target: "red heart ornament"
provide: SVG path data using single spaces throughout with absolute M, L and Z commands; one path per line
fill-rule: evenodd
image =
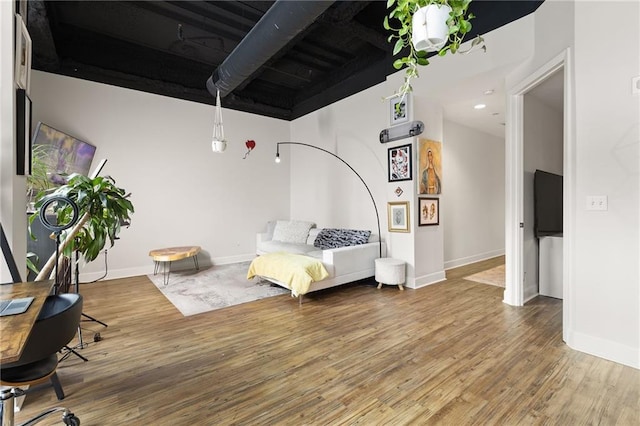
M 251 150 L 255 148 L 256 144 L 254 140 L 247 140 L 246 143 L 245 143 L 248 149 Z

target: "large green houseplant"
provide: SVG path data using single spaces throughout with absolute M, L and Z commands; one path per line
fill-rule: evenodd
M 70 257 L 72 252 L 77 250 L 87 262 L 94 261 L 108 241 L 113 246 L 122 226 L 129 223 L 134 209 L 133 205 L 129 199 L 130 195 L 123 189 L 116 186 L 114 179 L 109 176 L 91 178 L 78 174 L 71 174 L 68 179 L 66 184 L 51 191 L 41 193 L 35 204 L 36 213 L 30 217 L 30 225 L 40 212 L 41 207 L 46 204 L 49 197 L 56 196 L 66 197 L 77 204 L 79 220 L 75 226 L 62 232 L 60 238 L 62 242 L 60 249 L 63 254 Z M 53 206 L 58 224 L 69 223 L 74 213 L 72 207 L 66 203 L 58 203 Z M 53 256 L 40 272 L 36 280 L 47 278 L 55 262 Z
M 472 25 L 470 21 L 475 16 L 467 11 L 472 0 L 387 0 L 387 8 L 390 12 L 384 19 L 383 25 L 385 29 L 393 33 L 387 38 L 391 42 L 395 40 L 393 51 L 394 56 L 406 51 L 406 55 L 395 60 L 393 65 L 397 70 L 407 67 L 404 82 L 396 93 L 391 96 L 404 96 L 412 90 L 411 79 L 418 77 L 418 66 L 425 66 L 429 64 L 427 51 L 416 49 L 412 40 L 413 30 L 413 18 L 418 9 L 431 5 L 435 5 L 439 7 L 448 6 L 451 10 L 446 21 L 448 33 L 446 43 L 436 51 L 439 56 L 444 56 L 449 52 L 453 54 L 458 53 L 467 53 L 476 48 L 486 49 L 483 38 L 479 35 L 473 40 L 469 49 L 461 50 L 465 35 L 471 31 Z

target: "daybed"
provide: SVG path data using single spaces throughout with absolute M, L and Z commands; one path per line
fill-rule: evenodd
M 258 276 L 291 290 L 294 297 L 301 296 L 307 293 L 374 276 L 374 260 L 380 256 L 380 245 L 378 236 L 368 231 L 326 228 L 319 229 L 312 222 L 294 221 L 276 221 L 267 223 L 267 232 L 257 234 L 256 252 L 259 257 L 252 262 L 247 277 Z M 301 263 L 310 265 L 321 264 L 327 272 L 324 278 L 317 280 L 317 271 L 300 273 L 310 276 L 302 278 L 306 282 L 299 286 L 294 278 L 293 283 L 269 273 L 269 269 L 263 268 L 274 259 L 291 263 L 292 267 Z

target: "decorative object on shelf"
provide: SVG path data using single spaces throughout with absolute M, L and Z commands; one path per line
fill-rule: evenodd
M 31 101 L 27 94 L 26 90 L 17 88 L 16 93 L 16 159 L 17 157 L 16 172 L 19 175 L 31 175 L 32 165 L 32 160 L 31 149 L 32 145 L 31 138 L 31 120 L 32 106 Z
M 32 42 L 23 18 L 19 15 L 15 15 L 15 23 L 16 33 L 15 38 L 16 42 L 15 47 L 15 81 L 18 86 L 26 91 L 28 96 L 30 89 L 30 81 L 32 54 Z
M 419 198 L 418 215 L 419 218 L 418 223 L 419 226 L 426 226 L 439 225 L 439 198 Z
M 227 142 L 224 137 L 224 133 L 222 116 L 222 112 L 220 96 L 220 90 L 218 89 L 216 93 L 216 102 L 214 116 L 213 133 L 211 146 L 214 153 L 221 153 L 225 151 L 227 146 Z
M 398 186 L 395 191 L 394 191 L 397 197 L 400 197 L 403 193 L 403 189 Z
M 388 181 L 391 182 L 408 180 L 412 180 L 412 144 L 403 145 L 403 146 L 388 148 Z
M 404 82 L 393 96 L 400 96 L 404 97 L 412 90 L 411 80 L 418 76 L 418 65 L 425 66 L 429 64 L 427 58 L 428 52 L 436 52 L 440 56 L 444 56 L 447 52 L 456 53 L 468 53 L 478 48 L 486 50 L 483 38 L 479 35 L 473 40 L 470 49 L 460 50 L 461 45 L 466 34 L 470 32 L 472 27 L 470 20 L 474 18 L 473 14 L 467 12 L 471 0 L 387 0 L 387 8 L 392 10 L 384 19 L 383 24 L 384 28 L 392 33 L 388 38 L 389 42 L 395 40 L 393 51 L 394 56 L 402 52 L 405 48 L 409 48 L 408 54 L 394 61 L 393 66 L 399 70 L 406 66 L 406 73 Z
M 248 149 L 243 158 L 245 160 L 250 153 L 255 147 L 256 146 L 256 142 L 253 140 L 247 140 L 245 143 L 245 144 L 247 148 Z
M 409 213 L 409 204 L 408 200 L 403 202 L 388 202 L 388 232 L 403 232 L 405 233 L 410 232 Z
M 410 116 L 410 104 L 411 96 L 407 95 L 408 96 L 396 96 L 392 97 L 389 101 L 390 107 L 390 125 L 393 126 L 397 124 L 403 123 L 408 121 Z
M 402 124 L 396 125 L 386 129 L 382 130 L 379 135 L 379 139 L 380 143 L 386 143 L 401 139 L 418 136 L 423 133 L 424 129 L 424 125 L 422 121 L 413 121 Z
M 280 145 L 291 145 L 302 146 L 314 149 L 328 154 L 337 159 L 347 166 L 358 178 L 362 183 L 367 191 L 369 195 L 373 205 L 376 217 L 379 245 L 379 257 L 382 257 L 382 239 L 380 227 L 380 222 L 378 210 L 376 205 L 375 200 L 368 186 L 364 180 L 356 170 L 348 163 L 343 159 L 337 155 L 329 151 L 314 145 L 304 143 L 296 142 L 277 142 L 277 148 L 275 162 L 280 164 L 280 160 L 279 149 Z
M 442 148 L 441 142 L 420 138 L 418 142 L 418 163 L 419 194 L 442 194 L 442 160 L 441 156 Z

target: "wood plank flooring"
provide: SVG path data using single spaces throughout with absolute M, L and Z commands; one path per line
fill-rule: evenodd
M 504 259 L 498 258 L 448 271 L 448 281 L 416 290 L 385 286 L 378 291 L 373 281 L 327 290 L 310 296 L 302 306 L 287 294 L 184 318 L 145 276 L 81 286 L 85 301 L 84 312 L 109 324 L 107 329 L 93 323 L 83 323 L 85 340 L 91 343 L 80 352 L 90 360 L 85 363 L 73 356 L 59 364 L 58 374 L 68 397 L 59 403 L 51 387 L 39 389 L 28 395 L 22 411 L 16 415 L 16 424 L 51 406 L 67 406 L 81 419 L 82 425 L 397 425 L 419 424 L 472 425 L 512 425 L 545 424 L 572 425 L 640 425 L 640 371 L 569 349 L 561 340 L 561 301 L 541 296 L 520 309 L 502 303 L 502 288 L 466 281 L 461 277 L 495 266 Z M 92 342 L 93 331 L 100 331 L 103 341 Z M 39 424 L 61 424 L 59 416 Z

